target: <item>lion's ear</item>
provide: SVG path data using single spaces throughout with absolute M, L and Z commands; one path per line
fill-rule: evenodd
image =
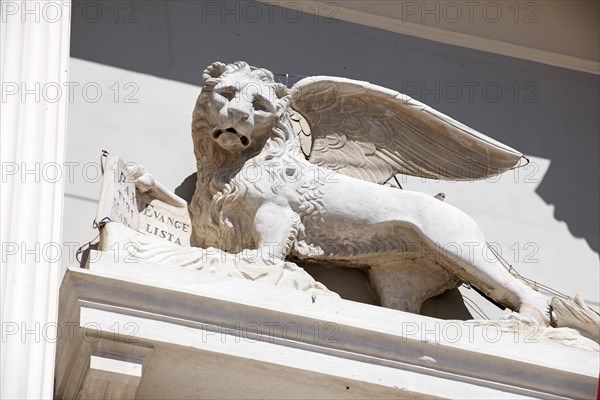
M 290 91 L 286 86 L 282 84 L 277 83 L 273 85 L 274 91 L 279 103 L 278 112 L 285 112 L 287 109 L 291 100 L 291 96 Z
M 215 62 L 209 66 L 205 69 L 202 75 L 203 79 L 203 91 L 211 91 L 218 82 L 218 78 L 227 70 L 227 65 L 223 63 L 219 62 Z
M 284 84 L 276 83 L 273 85 L 275 93 L 278 99 L 281 99 L 285 97 L 290 95 L 290 91 Z

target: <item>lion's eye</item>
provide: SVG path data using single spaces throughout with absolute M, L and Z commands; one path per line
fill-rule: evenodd
M 235 93 L 231 90 L 225 89 L 223 89 L 218 91 L 218 94 L 225 98 L 229 101 L 233 100 L 234 96 L 235 98 Z
M 255 110 L 260 111 L 268 111 L 268 107 L 267 106 L 262 99 L 258 98 L 255 98 L 253 101 L 252 105 Z

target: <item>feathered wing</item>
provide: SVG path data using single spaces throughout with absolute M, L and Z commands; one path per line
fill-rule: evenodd
M 310 155 L 312 147 L 312 138 L 310 126 L 306 120 L 301 114 L 290 107 L 288 110 L 294 132 L 298 139 L 299 140 L 300 148 L 306 159 L 308 159 Z
M 397 173 L 430 178 L 457 180 L 474 180 L 496 175 L 510 169 L 519 163 L 522 154 L 403 94 L 365 82 L 333 77 L 318 76 L 302 79 L 292 89 L 292 108 L 300 114 L 290 111 L 293 123 L 301 141 L 303 150 L 312 163 L 358 178 L 377 183 L 384 183 Z M 308 136 L 312 136 L 312 148 L 305 143 Z

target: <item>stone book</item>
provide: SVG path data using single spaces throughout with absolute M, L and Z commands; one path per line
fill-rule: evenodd
M 113 155 L 107 155 L 103 160 L 103 176 L 102 180 L 100 198 L 95 222 L 100 227 L 110 222 L 120 224 L 142 233 L 155 236 L 171 243 L 190 248 L 190 240 L 191 226 L 189 214 L 186 208 L 176 207 L 152 197 L 148 194 L 137 191 L 134 177 L 136 165 L 124 162 L 120 157 Z

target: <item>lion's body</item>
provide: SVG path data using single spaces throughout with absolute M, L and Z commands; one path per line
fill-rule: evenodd
M 307 161 L 298 150 L 288 120 L 284 117 L 280 132 L 285 133 L 283 153 L 276 158 L 269 158 L 270 145 L 242 164 L 237 160 L 230 166 L 219 162 L 230 162 L 221 148 L 206 134 L 197 153 L 214 155 L 205 165 L 199 163 L 197 187 L 191 206 L 193 226 L 192 244 L 199 247 L 216 247 L 229 252 L 239 252 L 246 249 L 270 249 L 270 243 L 263 243 L 262 233 L 255 223 L 257 212 L 263 204 L 275 203 L 287 209 L 292 217 L 282 221 L 288 221 L 283 254 L 263 254 L 264 258 L 276 257 L 350 267 L 367 268 L 384 305 L 394 308 L 418 312 L 421 304 L 429 298 L 460 285 L 460 279 L 443 267 L 450 261 L 436 248 L 435 239 L 423 236 L 418 227 L 427 225 L 439 228 L 450 212 L 461 218 L 468 218 L 465 214 L 443 202 L 425 194 L 400 190 L 348 177 L 314 165 Z M 281 224 L 282 220 L 274 213 L 272 224 Z M 445 237 L 439 237 L 437 243 L 448 243 Z
M 289 94 L 286 88 L 274 83 L 272 75 L 264 70 L 252 69 L 245 63 L 226 65 L 216 63 L 205 71 L 203 89 L 196 104 L 192 128 L 198 175 L 196 190 L 190 206 L 193 227 L 192 246 L 217 247 L 226 252 L 240 252 L 246 249 L 259 249 L 263 259 L 275 263 L 288 259 L 323 262 L 369 268 L 371 280 L 384 306 L 417 312 L 425 300 L 464 281 L 473 284 L 497 301 L 513 309 L 528 313 L 541 322 L 547 322 L 547 300 L 518 281 L 499 264 L 485 258 L 487 249 L 484 237 L 472 219 L 459 210 L 431 196 L 387 187 L 348 177 L 314 165 L 304 159 L 288 116 Z

